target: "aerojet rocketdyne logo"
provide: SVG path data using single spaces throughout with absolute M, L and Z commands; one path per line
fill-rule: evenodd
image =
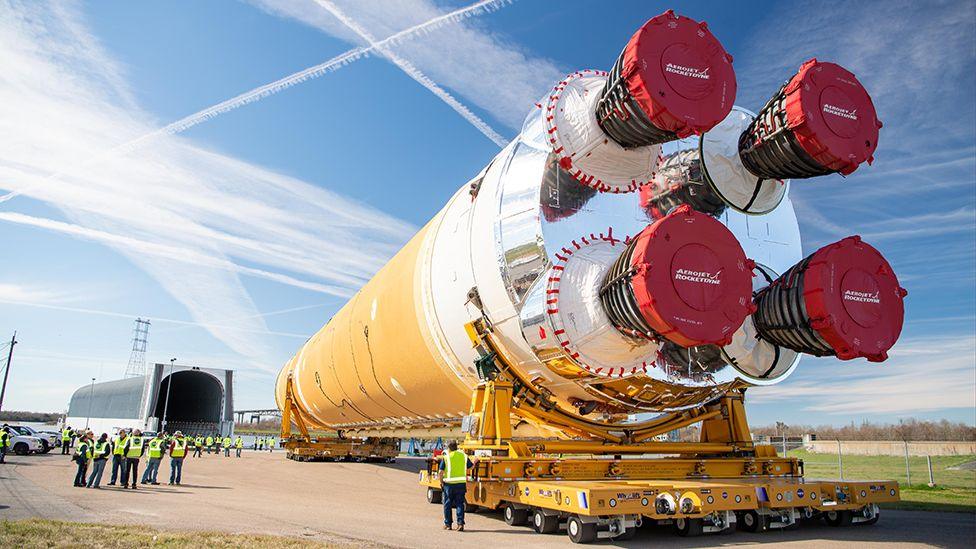
M 710 67 L 703 70 L 691 67 L 688 67 L 671 63 L 667 63 L 665 67 L 665 71 L 684 76 L 707 80 L 711 77 L 708 73 Z
M 692 282 L 696 283 L 717 285 L 721 283 L 719 276 L 720 272 L 712 273 L 705 271 L 694 271 L 686 269 L 678 269 L 674 276 L 675 280 Z
M 845 290 L 842 298 L 846 301 L 880 304 L 879 296 L 880 292 L 864 292 L 853 290 Z
M 852 120 L 858 120 L 856 113 L 857 109 L 849 110 L 829 104 L 830 103 L 825 103 L 823 107 L 823 111 L 830 114 Z

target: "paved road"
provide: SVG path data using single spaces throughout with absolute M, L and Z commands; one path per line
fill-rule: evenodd
M 387 546 L 421 548 L 450 545 L 462 547 L 571 547 L 565 535 L 540 536 L 527 528 L 508 527 L 497 513 L 469 515 L 466 533 L 446 532 L 440 529 L 440 508 L 427 504 L 417 483 L 421 461 L 409 458 L 392 465 L 345 463 L 299 463 L 286 460 L 282 454 L 247 452 L 240 459 L 209 456 L 187 459 L 183 486 L 153 486 L 135 491 L 107 488 L 97 491 L 71 487 L 74 467 L 64 455 L 10 456 L 6 465 L 0 465 L 0 520 L 33 517 L 124 524 L 142 524 L 169 530 L 212 530 L 242 533 L 270 533 L 359 546 Z M 757 546 L 776 543 L 791 547 L 813 548 L 918 547 L 976 547 L 976 514 L 886 511 L 877 525 L 834 529 L 818 523 L 787 531 L 680 539 L 665 527 L 644 527 L 633 541 L 601 546 L 640 547 L 661 543 L 672 547 Z M 168 464 L 162 465 L 160 479 L 168 474 Z

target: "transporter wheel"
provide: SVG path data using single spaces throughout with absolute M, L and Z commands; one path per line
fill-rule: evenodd
M 852 524 L 853 516 L 853 512 L 848 510 L 842 511 L 829 511 L 824 514 L 824 519 L 827 525 L 834 527 L 848 526 Z
M 738 528 L 744 531 L 753 533 L 758 532 L 762 532 L 768 530 L 770 525 L 770 517 L 760 514 L 754 510 L 748 510 L 738 514 L 737 521 Z
M 21 456 L 29 454 L 29 448 L 27 444 L 23 442 L 19 442 L 14 445 L 13 448 L 14 453 Z
M 637 527 L 630 527 L 626 528 L 624 532 L 618 535 L 613 538 L 614 541 L 625 541 L 632 540 L 636 535 L 637 531 Z
M 521 526 L 526 524 L 528 519 L 528 513 L 527 509 L 520 509 L 511 504 L 509 504 L 504 507 L 503 514 L 506 524 L 513 526 Z
M 569 518 L 567 524 L 567 535 L 573 543 L 585 544 L 590 543 L 596 540 L 597 534 L 596 525 L 592 523 L 584 523 L 580 517 L 574 515 Z
M 442 490 L 435 490 L 434 488 L 428 487 L 427 492 L 427 499 L 428 503 L 433 504 L 438 504 L 442 503 Z
M 552 534 L 557 532 L 559 527 L 559 519 L 557 515 L 546 515 L 542 510 L 536 509 L 532 515 L 532 527 L 537 533 L 544 534 Z
M 677 518 L 674 523 L 675 529 L 678 535 L 684 537 L 691 537 L 703 535 L 704 520 L 700 518 L 694 518 L 690 519 L 684 518 Z
M 856 524 L 858 525 L 873 525 L 875 524 L 879 521 L 880 517 L 880 509 L 875 515 L 874 517 L 866 521 L 860 522 Z

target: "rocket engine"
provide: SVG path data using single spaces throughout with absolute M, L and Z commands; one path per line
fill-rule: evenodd
M 737 87 L 731 57 L 705 24 L 669 11 L 649 20 L 629 41 L 610 72 L 586 69 L 567 76 L 529 112 L 519 135 L 449 200 L 446 206 L 286 363 L 277 380 L 276 398 L 282 408 L 289 379 L 301 416 L 313 426 L 337 429 L 391 425 L 409 427 L 464 416 L 478 377 L 466 323 L 486 318 L 508 363 L 565 411 L 609 418 L 637 412 L 663 412 L 698 406 L 733 388 L 780 383 L 797 367 L 801 353 L 883 361 L 902 329 L 904 292 L 882 254 L 855 236 L 827 246 L 802 260 L 799 230 L 788 192 L 790 179 L 853 171 L 873 154 L 880 127 L 868 94 L 854 76 L 837 65 L 809 60 L 757 115 L 733 104 Z

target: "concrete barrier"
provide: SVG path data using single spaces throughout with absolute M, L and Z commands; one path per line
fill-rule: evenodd
M 952 441 L 908 441 L 908 454 L 916 456 L 976 455 L 976 442 Z M 899 441 L 841 441 L 841 452 L 846 455 L 880 455 L 903 456 L 905 452 L 905 442 Z M 815 453 L 836 454 L 838 450 L 838 443 L 834 440 L 819 440 L 807 442 L 804 446 L 806 450 Z

